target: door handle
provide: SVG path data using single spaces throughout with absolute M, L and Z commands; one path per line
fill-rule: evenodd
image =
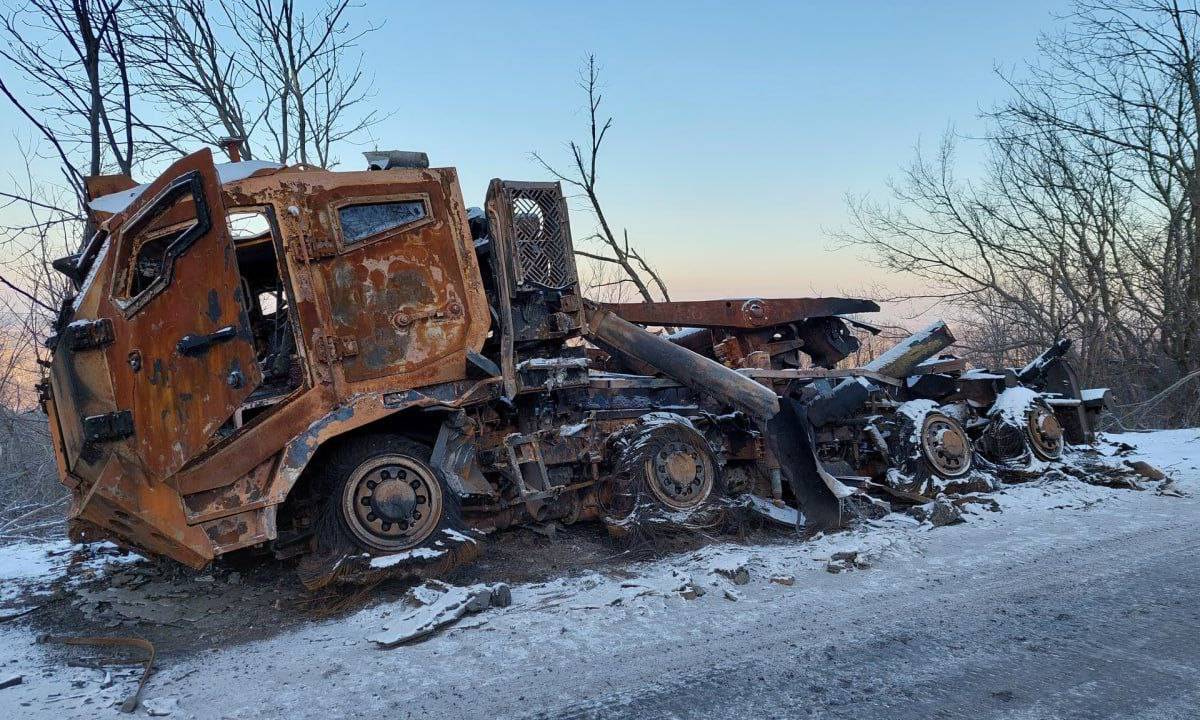
M 194 355 L 206 352 L 211 345 L 234 338 L 237 332 L 235 326 L 229 325 L 208 334 L 189 334 L 180 339 L 177 345 L 177 351 L 183 355 Z

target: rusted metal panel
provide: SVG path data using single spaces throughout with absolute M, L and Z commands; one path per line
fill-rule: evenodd
M 264 419 L 214 447 L 179 472 L 171 482 L 181 494 L 187 495 L 229 485 L 277 453 L 292 439 L 304 431 L 313 421 L 326 413 L 335 400 L 329 388 L 319 386 L 306 391 L 286 403 L 282 403 Z
M 720 300 L 606 304 L 602 306 L 624 319 L 637 324 L 666 326 L 749 329 L 798 321 L 808 318 L 872 312 L 878 312 L 880 308 L 874 301 L 848 298 L 739 298 Z
M 411 376 L 410 386 L 465 373 L 465 349 L 479 350 L 489 325 L 487 307 L 454 172 L 450 169 L 399 169 L 380 172 L 331 173 L 315 171 L 281 176 L 282 189 L 296 198 L 285 207 L 293 254 L 299 254 L 311 268 L 306 287 L 297 293 L 299 303 L 316 303 L 315 320 L 303 329 L 312 356 L 334 360 L 330 373 L 340 376 L 348 386 L 342 393 L 356 392 L 348 385 L 386 377 L 392 385 L 407 383 L 402 376 Z M 371 220 L 376 207 L 421 207 L 407 222 L 382 215 Z M 344 232 L 349 212 L 363 208 L 368 221 L 356 221 L 354 237 Z M 331 340 L 342 347 L 353 341 L 356 353 L 330 353 Z M 376 231 L 358 237 L 364 223 L 374 222 Z M 238 189 L 251 194 L 256 184 L 248 181 Z
M 276 536 L 275 515 L 273 507 L 252 510 L 203 522 L 198 526 L 203 530 L 211 544 L 215 554 L 222 554 L 269 541 Z
M 201 523 L 258 508 L 269 504 L 266 489 L 279 457 L 278 454 L 261 463 L 248 473 L 238 478 L 231 484 L 184 496 L 184 508 L 190 524 Z
M 163 480 L 204 449 L 219 426 L 226 421 L 261 380 L 240 287 L 238 270 L 222 209 L 221 189 L 207 149 L 172 164 L 127 210 L 109 221 L 112 243 L 110 272 L 100 313 L 115 323 L 115 340 L 105 351 L 114 388 L 116 411 L 129 410 L 133 414 L 134 434 L 128 442 L 151 480 Z M 132 274 L 148 242 L 155 239 L 163 222 L 174 228 L 179 214 L 194 216 L 192 230 L 182 229 L 164 252 L 159 278 L 142 288 Z M 190 352 L 180 351 L 186 337 L 203 338 L 201 345 Z M 166 207 L 167 221 L 154 212 Z M 186 202 L 172 202 L 174 193 Z
M 151 553 L 165 555 L 193 567 L 202 567 L 214 557 L 212 546 L 204 532 L 188 525 L 178 496 L 171 488 L 160 483 L 149 483 L 141 476 L 140 469 L 125 462 L 117 453 L 106 456 L 103 471 L 87 491 L 74 495 L 70 519 L 81 519 L 103 528 L 120 540 Z

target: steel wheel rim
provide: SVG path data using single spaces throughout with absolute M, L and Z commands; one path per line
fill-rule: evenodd
M 431 535 L 441 519 L 443 504 L 442 489 L 431 469 L 424 463 L 407 455 L 389 454 L 368 459 L 357 467 L 345 485 L 342 500 L 343 516 L 352 534 L 367 546 L 379 550 L 395 552 L 415 547 Z
M 972 466 L 972 450 L 970 442 L 965 432 L 959 423 L 950 417 L 939 413 L 929 413 L 922 424 L 920 440 L 922 452 L 936 473 L 947 478 L 959 477 L 969 472 Z
M 1027 414 L 1026 430 L 1032 451 L 1042 460 L 1051 461 L 1061 458 L 1063 450 L 1063 429 L 1056 416 L 1050 409 L 1040 405 L 1035 405 Z
M 700 506 L 708 499 L 715 481 L 712 463 L 707 454 L 690 444 L 677 441 L 662 444 L 646 462 L 645 469 L 650 492 L 658 502 L 673 510 L 690 510 Z

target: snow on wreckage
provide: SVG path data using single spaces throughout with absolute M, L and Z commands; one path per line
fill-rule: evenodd
M 979 491 L 1057 463 L 1066 445 L 1087 446 L 1104 396 L 1078 387 L 1061 342 L 1022 369 L 975 372 L 947 352 L 955 338 L 937 322 L 860 368 L 841 367 L 859 345 L 852 329 L 878 332 L 855 316 L 879 310 L 874 301 L 846 298 L 749 298 L 626 305 L 593 303 L 581 296 L 565 201 L 558 183 L 491 181 L 483 210 L 466 210 L 454 168 L 431 168 L 423 153 L 384 153 L 360 172 L 236 162 L 217 166 L 204 150 L 181 160 L 144 187 L 125 177 L 89 178 L 92 219 L 100 230 L 80 254 L 54 262 L 77 288 L 59 319 L 42 396 L 50 418 L 60 477 L 71 492 L 72 526 L 84 537 L 104 537 L 199 568 L 227 554 L 301 557 L 300 576 L 309 588 L 395 576 L 435 577 L 476 556 L 486 535 L 514 526 L 601 520 L 616 537 L 634 539 L 662 531 L 718 531 L 746 518 L 784 519 L 810 534 L 888 512 L 889 502 L 925 505 L 942 494 Z M 683 328 L 670 336 L 650 331 L 653 327 Z

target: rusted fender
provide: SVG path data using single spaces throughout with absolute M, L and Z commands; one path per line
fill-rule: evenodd
M 390 415 L 414 408 L 442 407 L 454 409 L 500 393 L 500 378 L 491 378 L 483 381 L 448 383 L 419 390 L 407 390 L 390 393 L 375 393 L 356 395 L 311 423 L 306 430 L 289 441 L 284 448 L 281 459 L 272 475 L 267 494 L 268 503 L 282 503 L 318 449 L 327 441 Z

